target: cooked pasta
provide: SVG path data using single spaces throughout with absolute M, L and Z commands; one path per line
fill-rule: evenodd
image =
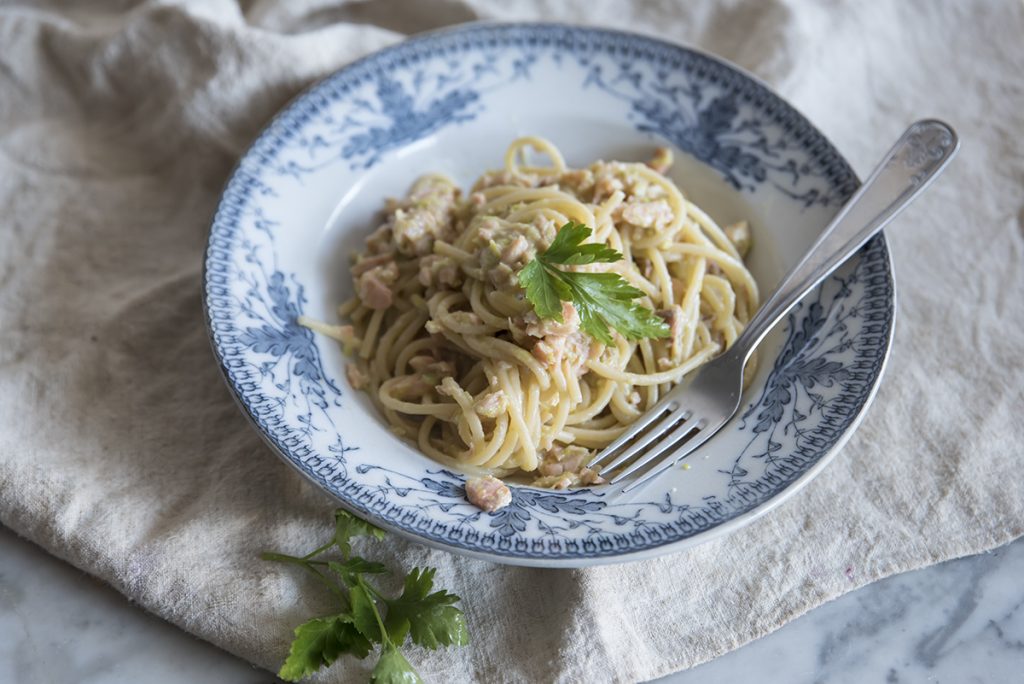
M 546 140 L 529 136 L 512 142 L 500 170 L 484 173 L 464 196 L 450 178 L 432 173 L 417 179 L 406 198 L 387 202 L 384 222 L 366 239 L 367 251 L 354 257 L 351 269 L 356 295 L 338 309 L 347 324 L 332 326 L 302 318 L 302 324 L 340 340 L 350 358 L 346 374 L 354 388 L 365 389 L 393 430 L 436 460 L 476 473 L 503 477 L 524 472 L 536 486 L 560 488 L 601 482 L 586 462 L 685 376 L 732 344 L 758 306 L 758 287 L 742 260 L 751 242 L 746 222 L 722 229 L 664 175 L 673 161 L 669 150 L 660 148 L 648 164 L 600 160 L 583 169 L 568 168 L 559 150 Z M 607 345 L 584 333 L 574 304 L 562 301 L 562 321 L 539 318 L 516 278 L 521 270 L 550 244 L 561 227 L 571 221 L 593 227 L 589 242 L 603 243 L 624 255 L 621 261 L 568 267 L 580 271 L 612 271 L 643 293 L 640 304 L 655 311 L 668 324 L 668 337 L 630 340 L 615 332 Z M 527 163 L 528 147 L 549 163 L 540 166 Z

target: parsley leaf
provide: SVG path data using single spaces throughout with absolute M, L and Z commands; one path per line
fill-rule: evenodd
M 375 684 L 423 684 L 422 680 L 407 660 L 397 648 L 391 646 L 384 649 L 371 675 L 371 681 Z
M 616 273 L 574 273 L 572 278 L 567 281 L 572 294 L 572 299 L 580 316 L 581 329 L 606 345 L 612 342 L 607 326 L 616 329 L 628 339 L 634 340 L 646 337 L 665 337 L 668 333 L 668 326 L 656 313 L 634 302 L 636 298 L 643 296 L 643 292 L 632 286 Z
M 469 641 L 464 616 L 460 610 L 451 605 L 460 600 L 458 596 L 451 594 L 444 590 L 429 593 L 433 586 L 434 568 L 421 569 L 415 567 L 406 578 L 404 590 L 400 598 L 386 601 L 388 607 L 385 625 L 392 640 L 400 644 L 410 632 L 414 643 L 432 649 L 453 644 L 466 645 Z
M 580 265 L 598 262 L 612 263 L 623 259 L 622 254 L 602 244 L 593 243 L 587 244 L 582 244 L 592 233 L 591 229 L 583 224 L 570 221 L 561 228 L 550 246 L 542 255 L 543 259 L 549 263 L 569 265 Z
M 330 541 L 302 557 L 278 553 L 263 553 L 263 559 L 298 565 L 320 580 L 335 597 L 340 611 L 337 615 L 315 618 L 297 627 L 290 651 L 278 674 L 281 679 L 294 682 L 329 665 L 345 653 L 363 659 L 379 644 L 379 659 L 370 680 L 386 684 L 422 684 L 422 680 L 399 649 L 410 635 L 414 643 L 430 648 L 468 644 L 468 633 L 462 611 L 453 605 L 461 599 L 445 590 L 431 592 L 436 571 L 431 568 L 414 568 L 405 578 L 403 594 L 391 600 L 368 581 L 367 576 L 387 573 L 387 568 L 382 563 L 351 555 L 351 539 L 361 536 L 383 539 L 384 531 L 341 509 L 335 512 L 335 531 Z M 340 560 L 325 560 L 320 557 L 333 549 L 342 556 Z
M 563 321 L 561 300 L 570 300 L 571 293 L 567 286 L 561 280 L 546 273 L 548 267 L 539 259 L 535 258 L 522 269 L 519 274 L 519 282 L 525 289 L 527 298 L 533 305 L 538 316 L 542 318 L 556 319 L 559 323 Z
M 386 566 L 378 562 L 369 561 L 357 556 L 349 559 L 343 562 L 329 561 L 328 564 L 329 569 L 337 575 L 346 586 L 353 586 L 357 584 L 358 580 L 356 576 L 360 573 L 369 574 L 382 574 L 387 572 Z
M 295 628 L 295 637 L 288 656 L 281 668 L 279 676 L 287 681 L 295 681 L 333 663 L 342 654 L 349 653 L 361 659 L 369 653 L 372 647 L 369 641 L 360 635 L 352 623 L 350 616 L 340 615 L 331 617 L 313 619 Z
M 350 589 L 350 596 L 352 608 L 353 623 L 361 634 L 373 642 L 382 642 L 382 635 L 378 623 L 377 610 L 373 599 L 360 583 Z
M 547 250 L 538 254 L 519 272 L 518 280 L 539 317 L 563 322 L 561 301 L 571 301 L 580 317 L 580 327 L 593 338 L 607 345 L 613 343 L 609 327 L 614 329 L 630 340 L 667 337 L 670 333 L 668 325 L 652 311 L 633 301 L 645 295 L 618 274 L 609 272 L 593 273 L 562 270 L 555 265 L 574 266 L 596 263 L 613 263 L 622 259 L 622 254 L 602 244 L 582 244 L 593 233 L 589 227 L 570 221 L 562 227 Z
M 350 541 L 353 537 L 362 536 L 370 536 L 379 540 L 384 538 L 385 531 L 361 519 L 342 509 L 337 509 L 335 513 L 336 526 L 334 539 L 334 543 L 343 554 L 347 556 L 350 552 Z

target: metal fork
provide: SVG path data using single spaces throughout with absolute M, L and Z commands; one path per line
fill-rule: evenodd
M 911 125 L 865 182 L 836 215 L 798 264 L 783 280 L 729 349 L 700 369 L 691 383 L 675 388 L 635 422 L 589 464 L 592 469 L 611 459 L 598 473 L 605 477 L 624 464 L 629 464 L 609 481 L 614 484 L 634 475 L 660 457 L 661 461 L 623 488 L 623 492 L 633 489 L 664 473 L 703 444 L 726 424 L 739 409 L 746 362 L 754 349 L 777 322 L 783 318 L 798 301 L 841 265 L 923 191 L 954 156 L 959 146 L 958 136 L 950 126 L 938 120 L 922 120 Z

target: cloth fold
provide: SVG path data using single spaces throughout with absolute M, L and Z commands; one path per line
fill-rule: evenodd
M 758 74 L 804 111 L 863 173 L 912 119 L 938 115 L 959 129 L 964 147 L 943 179 L 889 229 L 899 292 L 896 338 L 887 376 L 861 428 L 823 474 L 781 507 L 729 537 L 656 560 L 572 572 L 496 566 L 390 538 L 371 551 L 394 567 L 436 566 L 439 584 L 462 596 L 474 643 L 458 651 L 411 651 L 410 658 L 428 681 L 637 681 L 692 666 L 767 633 L 821 603 L 883 576 L 995 547 L 1024 533 L 1024 473 L 1017 459 L 1024 436 L 1024 275 L 1024 43 L 1024 9 L 1019 2 L 837 2 L 767 1 L 492 3 L 476 0 L 120 2 L 77 4 L 6 5 L 0 16 L 0 522 L 113 586 L 149 611 L 272 671 L 284 659 L 294 626 L 325 609 L 326 596 L 297 572 L 259 560 L 260 550 L 304 551 L 329 535 L 331 500 L 270 453 L 234 405 L 209 350 L 200 301 L 201 258 L 209 222 L 230 167 L 268 119 L 302 87 L 353 59 L 414 32 L 473 19 L 559 20 L 634 29 L 708 49 Z M 343 658 L 319 679 L 357 682 L 371 664 Z

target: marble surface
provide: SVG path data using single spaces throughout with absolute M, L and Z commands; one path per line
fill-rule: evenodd
M 1024 538 L 994 552 L 949 562 L 874 583 L 808 613 L 772 634 L 699 667 L 658 680 L 658 684 L 691 684 L 702 682 L 820 683 L 1020 682 L 1024 666 Z M 166 684 L 181 682 L 239 684 L 276 681 L 273 676 L 187 634 L 134 606 L 114 591 L 0 527 L 0 682 L 39 684 L 109 684 L 127 682 Z

